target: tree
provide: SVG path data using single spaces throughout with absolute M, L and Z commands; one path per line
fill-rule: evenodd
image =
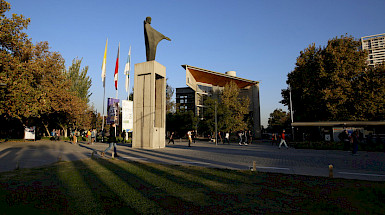
M 329 40 L 327 46 L 323 48 L 316 48 L 314 44 L 310 45 L 308 48 L 301 52 L 297 60 L 295 69 L 288 76 L 287 84 L 291 87 L 291 91 L 294 117 L 294 121 L 328 121 L 351 120 L 373 120 L 378 118 L 374 113 L 382 113 L 383 109 L 384 99 L 381 99 L 383 94 L 385 83 L 383 78 L 374 78 L 379 76 L 380 67 L 370 68 L 366 65 L 367 53 L 360 49 L 360 42 L 351 37 L 345 36 Z M 283 100 L 280 102 L 289 106 L 289 88 L 282 90 Z M 370 84 L 377 86 L 375 92 Z M 369 100 L 367 96 L 378 99 L 373 100 Z M 372 111 L 365 107 L 369 106 L 373 108 Z
M 234 131 L 243 130 L 247 128 L 248 124 L 245 119 L 245 117 L 249 112 L 250 99 L 247 97 L 239 97 L 240 91 L 237 85 L 233 82 L 228 82 L 225 86 L 222 92 L 221 97 L 221 104 L 223 115 L 221 119 L 220 127 L 222 131 L 228 131 L 226 132 Z
M 220 93 L 218 100 L 212 97 L 207 98 L 204 103 L 205 106 L 204 111 L 204 119 L 199 124 L 201 131 L 208 131 L 212 134 L 215 130 L 215 108 L 217 113 L 217 121 L 218 131 L 228 132 L 232 132 L 245 129 L 248 127 L 248 123 L 245 117 L 249 112 L 250 99 L 247 97 L 240 97 L 240 90 L 237 85 L 233 82 L 228 82 Z
M 172 99 L 174 92 L 174 88 L 172 88 L 166 81 L 166 113 L 170 113 L 175 112 L 175 103 Z
M 282 130 L 290 127 L 290 118 L 289 113 L 286 112 L 281 109 L 275 109 L 271 114 L 270 112 L 270 116 L 268 120 L 268 129 L 272 131 L 273 132 L 278 132 L 282 131 Z
M 70 91 L 72 92 L 78 97 L 89 103 L 89 97 L 93 94 L 88 91 L 92 85 L 92 81 L 88 75 L 87 77 L 88 67 L 89 66 L 86 66 L 80 70 L 81 66 L 82 59 L 73 59 L 72 64 L 68 69 L 66 72 L 66 76 L 68 80 L 70 80 L 71 84 L 70 87 Z
M 198 121 L 198 117 L 194 115 L 195 114 L 191 111 L 177 111 L 173 113 L 171 112 L 167 113 L 166 122 L 167 131 L 171 131 L 169 132 L 175 131 L 178 136 L 182 137 L 190 130 L 197 130 L 196 126 Z
M 0 104 L 0 120 L 11 121 L 18 120 L 22 126 L 42 124 L 49 135 L 49 127 L 54 127 L 59 126 L 65 130 L 73 122 L 80 119 L 83 125 L 87 124 L 89 111 L 87 104 L 70 90 L 71 83 L 65 74 L 64 60 L 58 52 L 50 52 L 48 42 L 38 42 L 35 46 L 24 32 L 30 21 L 21 15 L 12 14 L 12 18 L 5 17 L 5 12 L 10 11 L 10 4 L 2 0 L 0 0 L 1 5 L 0 12 L 0 82 L 6 84 L 6 87 L 1 89 Z

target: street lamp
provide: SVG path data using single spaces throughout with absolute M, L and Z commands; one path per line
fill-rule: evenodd
M 217 140 L 218 142 L 217 135 L 217 101 L 215 101 L 215 142 L 217 146 Z
M 291 91 L 291 87 L 289 83 L 289 94 L 290 104 L 290 108 L 291 120 L 292 126 L 291 124 L 292 129 L 293 141 L 294 139 L 294 134 L 293 119 L 293 115 L 292 104 Z

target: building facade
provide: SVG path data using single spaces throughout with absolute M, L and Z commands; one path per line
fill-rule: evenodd
M 260 110 L 259 89 L 259 82 L 236 77 L 236 72 L 232 71 L 221 73 L 187 65 L 182 65 L 186 72 L 186 85 L 189 87 L 180 88 L 176 88 L 176 100 L 177 108 L 182 111 L 185 110 L 190 110 L 194 112 L 196 116 L 202 119 L 205 107 L 204 104 L 205 99 L 209 96 L 215 99 L 218 98 L 225 85 L 230 82 L 234 82 L 240 90 L 240 97 L 246 96 L 250 99 L 249 114 L 253 120 L 253 133 L 256 138 L 260 138 L 261 136 Z
M 369 65 L 373 66 L 377 64 L 381 63 L 385 61 L 385 33 L 381 34 L 377 34 L 377 35 L 366 36 L 361 38 L 362 48 L 364 50 L 368 50 L 369 52 L 368 61 L 367 59 L 368 65 Z

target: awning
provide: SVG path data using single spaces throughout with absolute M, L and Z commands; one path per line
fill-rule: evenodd
M 320 127 L 345 127 L 364 126 L 385 126 L 385 121 L 325 121 L 323 122 L 293 122 L 291 125 L 294 127 L 309 127 L 313 126 Z

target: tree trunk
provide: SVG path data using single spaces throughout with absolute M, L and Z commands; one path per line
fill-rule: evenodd
M 48 128 L 48 127 L 49 126 L 44 123 L 42 123 L 45 128 L 49 138 L 51 136 Z

